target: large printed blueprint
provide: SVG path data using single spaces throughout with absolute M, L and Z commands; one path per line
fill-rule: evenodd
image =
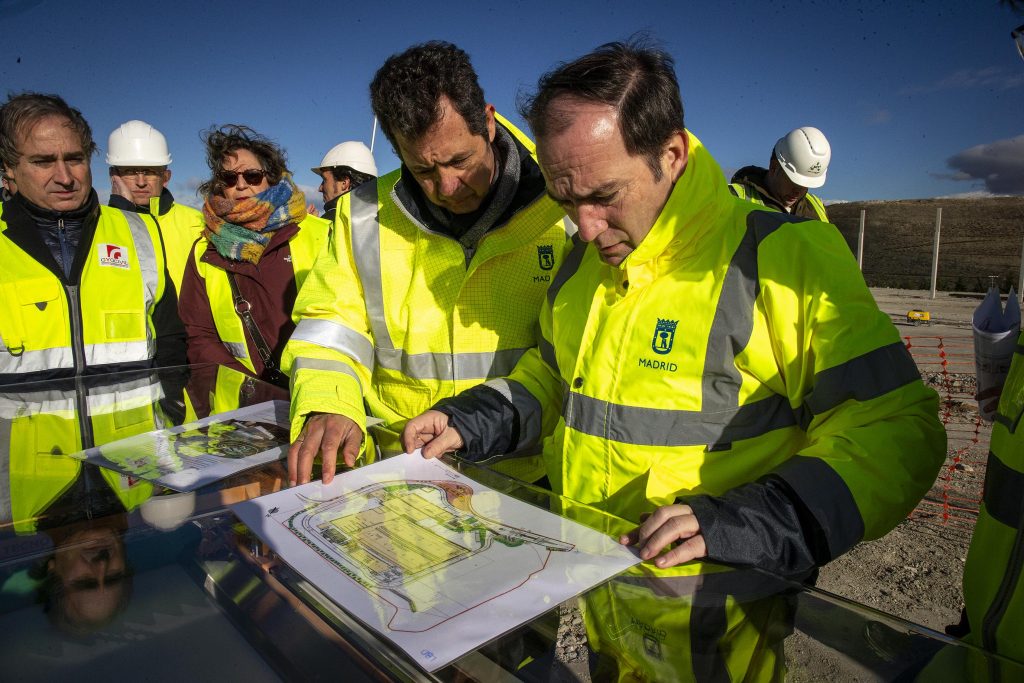
M 397 644 L 427 671 L 436 670 L 467 652 L 549 610 L 637 562 L 634 555 L 603 534 L 490 489 L 462 475 L 437 460 L 424 460 L 418 453 L 389 459 L 338 476 L 329 487 L 316 482 L 235 505 L 234 511 L 298 572 L 350 613 Z

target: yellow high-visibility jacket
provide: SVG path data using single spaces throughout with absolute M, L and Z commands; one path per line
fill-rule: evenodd
M 1024 416 L 1024 335 L 1021 335 L 1000 399 L 992 430 L 983 499 L 966 562 L 963 581 L 964 597 L 970 629 L 967 640 L 988 650 L 1024 663 L 1024 550 L 1024 427 L 1021 423 Z
M 150 198 L 150 214 L 156 217 L 165 248 L 168 272 L 175 286 L 175 290 L 180 294 L 183 275 L 194 244 L 201 237 L 205 225 L 202 211 L 174 202 L 169 193 L 165 190 L 163 196 Z
M 597 655 L 591 670 L 596 681 L 735 681 L 756 682 L 785 681 L 786 675 L 783 641 L 792 631 L 792 614 L 796 596 L 782 594 L 788 584 L 762 572 L 735 570 L 699 562 L 662 570 L 639 564 L 578 598 L 584 616 L 589 646 Z
M 340 198 L 332 240 L 300 291 L 295 310 L 299 323 L 283 353 L 282 366 L 292 378 L 292 437 L 296 437 L 309 412 L 341 413 L 364 427 L 366 412 L 384 420 L 383 430 L 375 432 L 381 451 L 388 454 L 402 451 L 397 438 L 402 422 L 430 408 L 434 402 L 492 378 L 507 374 L 527 349 L 535 345 L 537 318 L 542 299 L 574 226 L 542 190 L 508 222 L 490 231 L 480 240 L 474 253 L 467 253 L 456 239 L 432 231 L 413 217 L 395 190 L 402 177 L 400 169 L 361 186 Z M 515 462 L 517 475 L 528 479 L 542 477 L 543 468 L 536 454 L 531 463 Z M 522 153 L 534 154 L 532 143 L 500 116 L 497 121 L 515 137 Z
M 98 446 L 165 427 L 157 403 L 164 394 L 157 376 L 145 375 L 138 378 L 86 389 L 47 388 L 25 391 L 0 392 L 0 432 L 9 436 L 9 441 L 0 445 L 8 455 L 12 522 L 17 533 L 29 533 L 35 529 L 39 518 L 77 479 L 83 466 L 82 461 L 67 456 L 93 446 Z M 103 469 L 100 474 L 127 510 L 132 510 L 152 495 L 153 487 L 149 482 L 128 477 L 112 470 Z
M 754 186 L 738 182 L 729 184 L 730 189 L 734 195 L 740 198 L 768 208 L 778 210 L 774 201 L 768 201 L 765 196 Z M 816 215 L 821 222 L 829 222 L 827 212 L 821 199 L 809 192 L 805 194 L 804 199 Z
M 194 256 L 197 272 L 203 281 L 218 335 L 228 352 L 252 373 L 255 369 L 248 348 L 244 326 L 235 309 L 234 299 L 226 272 L 221 268 L 202 259 L 209 246 L 209 241 L 204 238 L 194 244 Z M 296 289 L 300 290 L 328 238 L 330 225 L 326 220 L 308 214 L 298 225 L 299 230 L 288 242 Z
M 155 305 L 164 297 L 165 283 L 164 255 L 155 223 L 149 216 L 102 206 L 92 244 L 79 244 L 78 250 L 89 250 L 79 282 L 66 285 L 49 269 L 27 253 L 7 236 L 8 224 L 0 217 L 0 333 L 0 378 L 49 372 L 55 374 L 64 369 L 71 376 L 106 365 L 119 366 L 148 363 L 156 354 L 156 332 L 152 318 Z
M 527 353 L 507 380 L 503 392 L 518 412 L 521 434 L 552 434 L 543 447 L 553 491 L 636 522 L 643 513 L 681 498 L 694 508 L 712 559 L 737 559 L 760 539 L 761 550 L 788 562 L 794 553 L 771 546 L 737 515 L 754 501 L 765 527 L 776 528 L 772 500 L 790 500 L 789 528 L 802 528 L 809 519 L 822 531 L 810 565 L 826 562 L 862 539 L 881 536 L 906 515 L 929 488 L 945 456 L 945 432 L 937 417 L 937 395 L 925 387 L 893 324 L 876 306 L 842 237 L 833 226 L 764 210 L 730 195 L 715 161 L 691 134 L 688 164 L 649 234 L 617 268 L 602 262 L 597 250 L 579 240 L 554 279 L 541 314 L 540 348 Z M 467 442 L 481 441 L 477 435 L 462 434 Z M 755 482 L 773 474 L 771 485 Z M 731 496 L 745 497 L 730 507 Z

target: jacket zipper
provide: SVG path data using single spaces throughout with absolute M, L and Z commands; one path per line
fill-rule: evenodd
M 66 274 L 70 273 L 71 267 L 71 256 L 69 252 L 66 236 L 66 231 L 63 218 L 58 218 L 58 235 L 62 259 L 62 267 L 64 270 L 66 277 L 70 277 Z
M 68 302 L 69 316 L 71 327 L 71 345 L 75 370 L 76 398 L 76 404 L 83 447 L 87 449 L 93 446 L 93 433 L 88 403 L 88 391 L 83 381 L 82 374 L 85 369 L 83 326 L 81 318 L 79 291 L 78 285 L 66 284 L 65 288 Z
M 66 283 L 65 288 L 67 296 L 72 339 L 71 343 L 75 373 L 77 375 L 81 374 L 85 368 L 83 328 L 79 292 L 79 286 Z
M 76 403 L 76 410 L 78 417 L 83 450 L 89 449 L 95 446 L 91 418 L 88 401 L 88 391 L 82 376 L 76 376 L 75 381 Z

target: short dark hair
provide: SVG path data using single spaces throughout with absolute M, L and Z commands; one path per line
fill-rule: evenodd
M 350 179 L 350 185 L 351 189 L 376 178 L 376 176 L 358 171 L 348 166 L 336 166 L 330 167 L 333 177 L 337 180 L 346 177 Z
M 549 117 L 549 108 L 553 101 L 564 96 L 611 106 L 617 111 L 620 130 L 626 150 L 632 155 L 643 154 L 657 181 L 661 179 L 662 173 L 659 161 L 666 141 L 674 134 L 684 130 L 684 112 L 672 57 L 662 50 L 647 46 L 642 39 L 608 43 L 571 62 L 561 64 L 540 78 L 536 94 L 521 97 L 519 108 L 537 138 L 564 130 L 572 123 L 572 116 Z
M 222 193 L 224 188 L 218 177 L 218 172 L 222 170 L 224 158 L 237 151 L 244 149 L 252 153 L 259 161 L 261 167 L 266 173 L 269 184 L 276 185 L 288 171 L 285 151 L 280 146 L 247 126 L 236 124 L 227 124 L 207 130 L 201 137 L 206 147 L 206 158 L 212 176 L 198 187 L 199 194 L 203 196 Z
M 477 75 L 466 52 L 451 43 L 440 41 L 432 41 L 414 46 L 399 54 L 390 56 L 376 73 L 370 85 L 370 95 L 372 107 L 384 133 L 394 149 L 398 150 L 397 135 L 409 140 L 419 140 L 437 121 L 440 114 L 440 99 L 447 96 L 456 112 L 466 121 L 470 133 L 487 137 L 486 102 Z
M 21 155 L 17 147 L 18 139 L 41 119 L 50 116 L 58 116 L 66 119 L 70 128 L 78 135 L 83 151 L 89 159 L 95 152 L 97 148 L 92 136 L 91 128 L 79 110 L 69 106 L 59 95 L 30 92 L 24 92 L 16 95 L 9 95 L 7 100 L 0 108 L 0 164 L 5 168 L 13 168 L 19 163 Z

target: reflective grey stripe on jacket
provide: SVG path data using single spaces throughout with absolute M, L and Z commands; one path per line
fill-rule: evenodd
M 126 218 L 133 240 L 136 254 L 141 272 L 145 306 L 147 313 L 151 310 L 156 300 L 157 290 L 159 282 L 159 272 L 156 255 L 156 249 L 147 226 L 139 214 L 132 212 L 121 211 Z M 156 352 L 156 346 L 151 325 L 146 325 L 146 331 L 148 343 L 147 355 L 143 358 L 133 358 L 125 360 L 144 360 L 154 357 Z
M 0 419 L 15 419 L 20 417 L 41 414 L 73 414 L 77 409 L 76 397 L 77 393 L 75 389 L 43 389 L 34 391 L 20 392 L 8 391 L 0 392 Z
M 22 374 L 49 370 L 70 369 L 74 367 L 72 347 L 55 347 L 55 348 L 27 351 L 17 355 L 6 352 L 0 352 L 0 374 Z M 140 341 L 138 342 L 108 342 L 101 344 L 85 345 L 84 354 L 86 365 L 92 367 L 96 366 L 149 361 L 153 357 L 151 341 Z
M 166 395 L 158 375 L 150 374 L 146 376 L 112 385 L 105 385 L 88 390 L 87 403 L 90 415 L 109 414 L 154 404 Z
M 766 399 L 725 411 L 694 411 L 639 407 L 612 403 L 570 391 L 563 412 L 567 426 L 579 432 L 630 445 L 671 447 L 724 444 L 759 436 L 773 430 L 797 425 L 796 416 L 784 396 L 774 395 Z
M 363 335 L 340 323 L 321 319 L 303 318 L 298 323 L 290 339 L 307 342 L 336 350 L 362 365 L 372 374 L 374 365 L 373 346 Z
M 880 347 L 832 368 L 825 369 L 815 375 L 812 390 L 805 398 L 801 418 L 801 426 L 806 429 L 813 417 L 826 412 L 849 400 L 864 402 L 878 397 L 920 379 L 920 373 L 902 340 L 886 346 Z
M 72 349 L 68 347 L 58 347 L 56 348 L 26 351 L 16 355 L 6 352 L 0 352 L 0 374 L 21 374 L 58 369 L 72 369 L 74 365 Z
M 564 285 L 579 269 L 587 248 L 587 243 L 575 232 L 572 237 L 572 248 L 562 263 L 547 291 L 549 308 L 553 316 L 555 302 L 558 294 Z M 554 349 L 551 342 L 540 335 L 539 350 L 542 358 L 552 369 L 557 377 L 561 375 Z
M 144 310 L 147 316 L 155 304 L 160 273 L 157 265 L 156 248 L 149 230 L 140 215 L 134 212 L 120 211 L 127 221 L 139 266 L 144 297 Z M 85 361 L 88 366 L 129 362 L 138 362 L 152 359 L 156 353 L 156 343 L 151 325 L 146 324 L 146 342 L 111 342 L 85 346 Z
M 567 240 L 573 238 L 578 232 L 578 227 L 568 216 L 564 216 L 562 220 L 563 227 Z
M 400 372 L 406 377 L 425 380 L 481 380 L 508 375 L 527 349 L 519 348 L 498 350 L 493 352 L 471 352 L 455 354 L 431 353 L 410 354 L 400 349 L 386 349 L 378 347 L 376 351 L 376 359 L 380 367 Z
M 345 364 L 340 362 L 325 359 L 309 358 L 300 358 L 296 359 L 293 365 L 291 374 L 292 378 L 296 377 L 299 371 L 309 369 L 311 370 L 342 373 L 354 378 L 359 386 L 361 391 L 363 391 L 363 386 L 358 374 Z
M 354 261 L 363 287 L 365 305 L 374 341 L 374 349 L 360 348 L 361 356 L 355 356 L 372 371 L 373 365 L 362 358 L 372 357 L 381 368 L 399 372 L 410 379 L 429 380 L 480 380 L 504 376 L 510 372 L 527 348 L 502 349 L 493 352 L 443 353 L 408 353 L 405 349 L 396 349 L 386 323 L 382 268 L 380 256 L 380 236 L 377 182 L 363 183 L 351 193 L 351 229 Z M 350 337 L 348 347 L 354 347 Z
M 86 364 L 90 366 L 147 361 L 153 357 L 153 341 L 140 341 L 138 342 L 107 342 L 102 344 L 86 345 L 84 349 Z
M 155 403 L 165 396 L 157 375 L 151 375 L 137 379 L 80 390 L 86 392 L 86 404 L 90 415 L 108 414 L 138 408 Z M 0 419 L 10 419 L 41 414 L 72 414 L 79 409 L 77 389 L 42 389 L 28 392 L 0 392 Z
M 247 344 L 242 342 L 233 342 L 221 341 L 230 355 L 236 358 L 247 358 L 248 356 Z

